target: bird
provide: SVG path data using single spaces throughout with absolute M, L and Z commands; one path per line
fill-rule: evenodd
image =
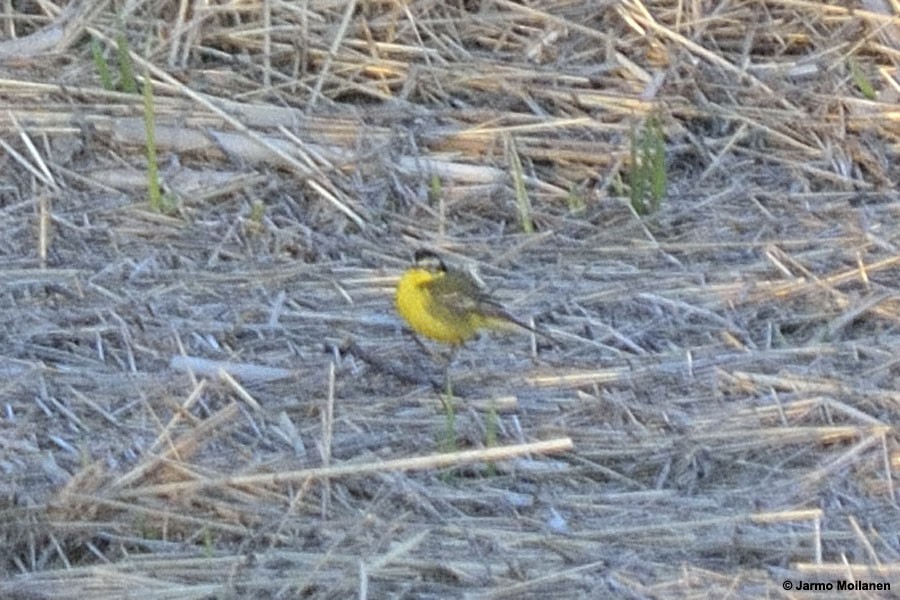
M 513 326 L 553 339 L 548 335 L 515 318 L 487 293 L 482 288 L 470 274 L 458 269 L 449 269 L 440 256 L 431 250 L 420 248 L 414 252 L 414 264 L 403 273 L 396 288 L 395 302 L 397 311 L 415 333 L 457 349 L 486 329 L 508 329 Z

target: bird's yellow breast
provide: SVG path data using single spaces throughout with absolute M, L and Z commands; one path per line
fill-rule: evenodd
M 416 333 L 443 343 L 458 345 L 475 336 L 480 321 L 467 315 L 456 314 L 441 305 L 440 301 L 435 299 L 432 294 L 432 284 L 436 278 L 443 277 L 444 273 L 436 273 L 420 268 L 411 268 L 404 273 L 397 287 L 395 301 L 398 312 Z

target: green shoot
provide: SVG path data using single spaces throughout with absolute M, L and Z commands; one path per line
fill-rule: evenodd
M 96 38 L 92 38 L 90 44 L 93 61 L 100 78 L 103 89 L 109 91 L 114 90 L 114 86 L 111 73 L 108 62 L 104 56 L 100 42 Z
M 515 191 L 520 223 L 523 231 L 526 233 L 534 233 L 534 227 L 531 202 L 526 190 L 523 166 L 514 141 L 508 134 L 504 134 L 504 139 L 506 150 L 512 173 L 512 177 Z
M 646 215 L 657 211 L 666 193 L 667 179 L 665 160 L 665 147 L 663 131 L 658 116 L 649 116 L 640 132 L 631 131 L 631 163 L 628 175 L 629 192 L 631 204 L 637 214 Z
M 869 100 L 875 100 L 877 96 L 876 92 L 870 80 L 857 61 L 851 56 L 849 59 L 849 64 L 852 78 L 854 83 L 865 98 Z
M 436 174 L 432 174 L 430 179 L 429 194 L 429 203 L 433 205 L 434 203 L 438 202 L 442 195 L 442 183 L 440 177 Z
M 578 192 L 574 186 L 571 186 L 567 195 L 567 202 L 570 214 L 578 214 L 583 212 L 586 208 L 586 204 L 583 195 Z
M 120 31 L 116 36 L 116 40 L 118 59 L 119 74 L 120 78 L 119 85 L 123 92 L 136 94 L 138 91 L 133 69 L 133 65 L 128 47 L 128 42 L 123 32 Z
M 492 399 L 486 418 L 485 427 L 485 447 L 492 448 L 498 446 L 499 416 L 497 412 L 495 403 Z M 493 476 L 497 475 L 497 466 L 491 461 L 487 466 L 487 472 L 488 476 Z
M 163 205 L 158 175 L 158 165 L 155 140 L 155 114 L 153 100 L 152 83 L 148 72 L 144 73 L 143 84 L 144 116 L 146 143 L 146 150 L 148 169 L 147 175 L 148 179 L 148 197 L 151 208 L 158 212 L 162 211 Z
M 215 547 L 213 537 L 211 532 L 208 527 L 203 527 L 203 543 L 204 555 L 208 558 L 213 558 L 215 551 Z

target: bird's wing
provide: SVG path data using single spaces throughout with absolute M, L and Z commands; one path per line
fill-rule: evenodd
M 510 314 L 474 280 L 463 273 L 451 272 L 437 282 L 441 286 L 440 293 L 449 310 L 458 316 L 466 316 L 474 314 L 482 316 L 510 320 Z

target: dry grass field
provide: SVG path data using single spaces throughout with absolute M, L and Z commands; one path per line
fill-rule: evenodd
M 900 508 L 898 498 L 900 388 L 900 5 L 894 0 L 393 0 L 218 2 L 46 0 L 3 3 L 0 35 L 0 599 L 502 598 L 886 598 L 900 591 Z M 512 312 L 552 333 L 556 344 L 516 332 L 488 334 L 465 346 L 451 366 L 453 418 L 439 393 L 442 366 L 407 333 L 393 307 L 393 286 L 419 246 L 441 251 L 454 265 L 473 269 Z M 659 208 L 640 211 L 631 200 L 644 132 L 656 121 L 663 134 L 667 185 Z M 155 153 L 162 207 L 148 201 Z M 830 594 L 796 589 L 800 582 L 834 586 Z M 868 590 L 838 591 L 841 582 L 862 582 Z

